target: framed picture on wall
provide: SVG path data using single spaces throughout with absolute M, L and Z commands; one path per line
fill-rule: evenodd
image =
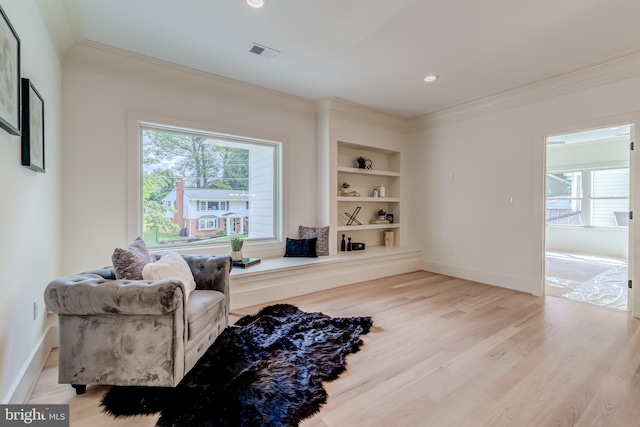
M 22 94 L 23 98 L 22 119 L 22 165 L 37 172 L 45 172 L 45 144 L 44 121 L 44 101 L 32 83 L 29 79 L 22 79 Z
M 20 40 L 10 22 L 3 9 L 0 6 L 0 45 L 2 48 L 0 50 L 0 127 L 14 135 L 19 135 L 21 122 L 20 119 Z

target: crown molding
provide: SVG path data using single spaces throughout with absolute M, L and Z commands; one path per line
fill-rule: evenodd
M 166 88 L 170 88 L 193 94 L 209 96 L 229 102 L 262 109 L 300 116 L 309 119 L 315 118 L 315 103 L 311 100 L 194 69 L 90 41 L 82 41 L 71 46 L 67 51 L 64 58 L 63 67 L 79 68 Z
M 640 76 L 640 48 L 623 54 L 600 61 L 506 90 L 480 97 L 431 113 L 411 119 L 407 121 L 407 134 L 454 122 L 518 106 L 609 83 Z
M 340 98 L 334 97 L 329 99 L 318 101 L 323 102 L 329 101 L 330 105 L 330 117 L 359 123 L 405 134 L 407 133 L 407 120 L 357 103 Z

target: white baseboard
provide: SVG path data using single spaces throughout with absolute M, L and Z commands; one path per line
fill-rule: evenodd
M 421 267 L 422 270 L 472 281 L 514 290 L 531 294 L 535 296 L 543 296 L 543 283 L 527 278 L 499 274 L 478 270 L 470 269 L 438 263 L 423 261 Z
M 2 404 L 21 404 L 26 403 L 36 383 L 48 357 L 51 349 L 58 346 L 58 325 L 56 324 L 48 327 L 37 345 L 32 352 L 28 361 L 4 400 Z

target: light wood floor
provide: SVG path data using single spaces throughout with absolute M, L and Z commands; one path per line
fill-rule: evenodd
M 302 423 L 303 427 L 340 426 L 473 426 L 640 426 L 640 321 L 623 312 L 550 296 L 543 298 L 424 272 L 416 272 L 349 286 L 286 300 L 306 311 L 321 311 L 332 316 L 373 316 L 375 326 L 365 338 L 361 351 L 347 357 L 347 370 L 336 381 L 325 384 L 330 398 L 318 414 Z M 70 386 L 57 384 L 57 355 L 54 351 L 33 392 L 30 403 L 70 403 L 72 426 L 153 426 L 157 417 L 142 417 L 116 420 L 101 413 L 98 403 L 106 387 L 89 386 L 86 394 L 77 397 Z M 238 314 L 256 312 L 253 307 Z

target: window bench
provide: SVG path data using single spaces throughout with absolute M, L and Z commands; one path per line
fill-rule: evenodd
M 374 279 L 421 270 L 421 250 L 416 248 L 379 246 L 366 249 L 365 251 L 340 252 L 334 255 L 311 258 L 278 258 L 262 259 L 261 263 L 244 269 L 235 267 L 230 274 L 231 309 L 246 307 L 304 294 Z

